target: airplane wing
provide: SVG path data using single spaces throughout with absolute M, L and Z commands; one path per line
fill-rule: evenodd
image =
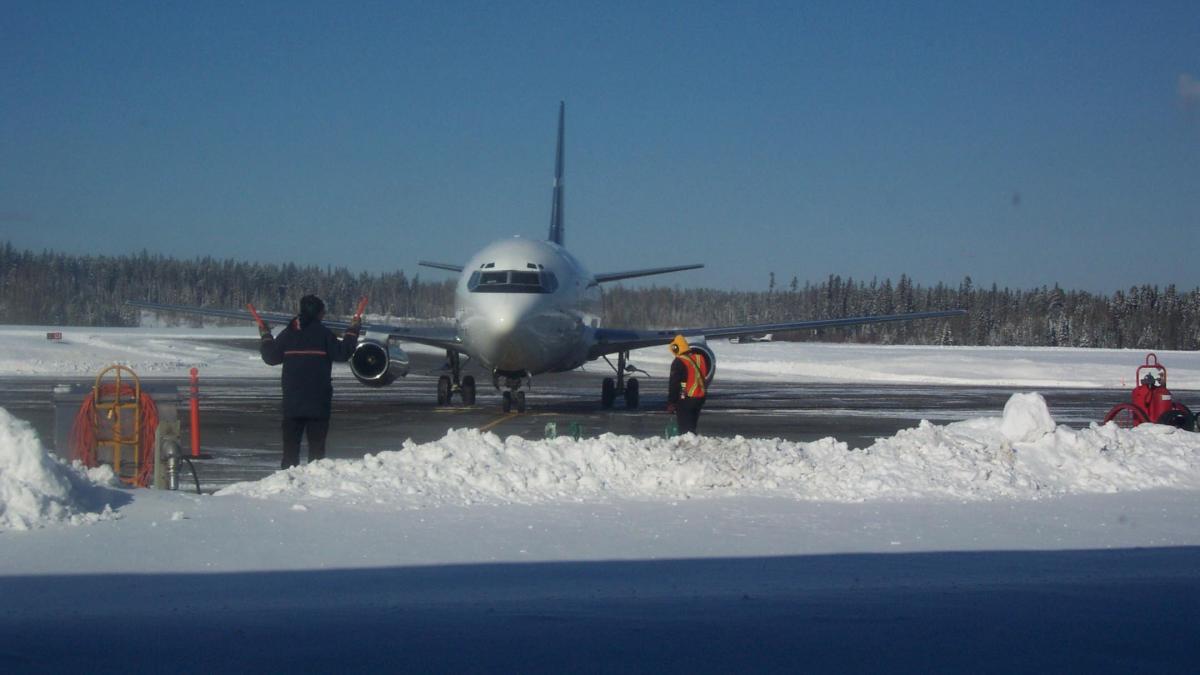
M 669 273 L 679 271 L 703 268 L 704 264 L 690 264 L 685 265 L 645 269 L 620 272 L 597 274 L 595 276 L 596 282 L 601 283 L 631 278 Z
M 423 260 L 418 262 L 418 265 L 438 269 L 446 270 L 459 273 L 463 272 L 463 266 L 432 261 L 425 261 Z
M 590 348 L 588 358 L 593 359 L 608 354 L 651 346 L 666 345 L 678 334 L 686 336 L 703 336 L 707 338 L 728 337 L 794 330 L 801 330 L 900 321 L 964 316 L 966 311 L 957 309 L 914 313 L 800 321 L 780 323 L 698 328 L 681 328 L 665 330 L 647 330 L 597 329 L 595 333 L 596 343 Z
M 371 323 L 364 321 L 362 327 L 364 333 L 382 333 L 402 342 L 412 342 L 462 352 L 463 348 L 453 327 L 408 327 Z M 236 310 L 136 301 L 126 301 L 127 305 L 147 310 L 172 312 L 250 321 L 255 320 L 248 310 Z M 265 311 L 258 311 L 259 315 L 267 322 L 277 325 L 286 324 L 295 318 L 294 314 Z M 334 330 L 344 331 L 350 324 L 349 320 L 327 319 L 321 322 Z

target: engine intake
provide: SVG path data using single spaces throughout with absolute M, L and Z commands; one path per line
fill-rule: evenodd
M 359 382 L 369 387 L 382 387 L 390 384 L 398 377 L 405 377 L 408 371 L 409 359 L 406 353 L 391 341 L 385 343 L 370 339 L 365 339 L 360 341 L 350 359 L 351 371 Z
M 701 353 L 706 357 L 708 365 L 708 372 L 705 381 L 706 386 L 711 385 L 716 371 L 716 357 L 714 352 L 707 345 L 705 338 L 703 336 L 687 337 L 690 349 Z

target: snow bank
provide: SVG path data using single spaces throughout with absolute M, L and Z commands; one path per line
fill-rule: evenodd
M 449 504 L 574 502 L 612 499 L 665 500 L 727 496 L 781 496 L 798 499 L 841 502 L 926 498 L 959 500 L 1030 499 L 1055 495 L 1165 488 L 1200 489 L 1200 435 L 1154 424 L 1124 431 L 1111 424 L 1078 431 L 1055 425 L 1041 395 L 1020 393 L 1011 399 L 1002 418 L 979 418 L 941 426 L 926 422 L 859 450 L 831 438 L 805 444 L 776 439 L 682 437 L 670 439 L 643 439 L 607 434 L 591 439 L 530 440 L 456 429 L 434 443 L 406 443 L 401 450 L 366 455 L 362 460 L 326 460 L 280 472 L 257 482 L 236 484 L 217 493 L 293 501 L 328 500 L 359 505 L 386 504 L 415 509 Z
M 56 523 L 82 524 L 115 517 L 108 497 L 113 491 L 96 484 L 114 481 L 111 469 L 105 467 L 89 472 L 77 464 L 69 465 L 44 450 L 36 434 L 28 423 L 12 416 L 6 409 L 0 407 L 0 529 L 26 530 Z

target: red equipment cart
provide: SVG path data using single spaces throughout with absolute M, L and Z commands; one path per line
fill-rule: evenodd
M 1137 368 L 1136 377 L 1138 384 L 1131 392 L 1131 402 L 1118 404 L 1111 409 L 1105 417 L 1104 423 L 1112 421 L 1122 428 L 1130 428 L 1150 421 L 1196 432 L 1197 417 L 1184 405 L 1174 400 L 1171 393 L 1167 388 L 1167 370 L 1158 360 L 1154 352 L 1146 355 L 1145 363 Z

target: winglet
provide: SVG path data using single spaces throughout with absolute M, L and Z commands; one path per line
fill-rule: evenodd
M 563 202 L 564 136 L 565 102 L 560 101 L 557 141 L 555 175 L 552 199 L 552 206 L 551 219 L 548 240 L 560 245 L 564 245 Z

